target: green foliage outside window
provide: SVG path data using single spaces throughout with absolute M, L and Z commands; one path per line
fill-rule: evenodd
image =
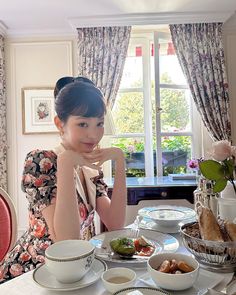
M 121 133 L 144 133 L 144 121 L 143 98 L 142 92 L 129 92 L 127 93 L 120 93 L 113 111 L 113 114 L 118 134 Z M 163 110 L 161 114 L 162 131 L 180 131 L 185 130 L 189 120 L 189 108 L 183 90 L 176 90 L 163 88 L 160 90 L 161 100 L 161 106 Z M 161 145 L 163 151 L 185 151 L 190 158 L 191 141 L 189 136 L 164 136 Z M 126 153 L 127 158 L 131 157 L 132 153 L 144 152 L 144 139 L 136 138 L 117 138 L 112 145 L 119 147 Z M 153 152 L 156 148 L 155 125 L 156 118 L 155 113 L 154 86 L 153 84 L 151 89 L 152 103 L 152 115 L 153 137 Z M 173 167 L 164 166 L 163 174 L 186 172 L 186 165 L 183 166 Z M 127 171 L 127 176 L 145 176 L 145 172 L 144 169 L 129 169 L 133 171 Z M 166 72 L 162 77 L 162 82 L 165 83 L 171 84 L 171 79 Z M 134 88 L 137 85 L 133 85 Z

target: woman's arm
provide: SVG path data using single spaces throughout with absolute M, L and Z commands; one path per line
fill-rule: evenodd
M 109 159 L 115 161 L 115 170 L 114 183 L 111 200 L 110 200 L 108 196 L 101 197 L 97 198 L 97 211 L 102 221 L 109 230 L 114 230 L 118 229 L 123 228 L 125 221 L 127 198 L 126 180 L 125 171 L 125 160 L 124 155 L 121 149 L 117 148 L 108 148 L 106 149 L 101 149 L 102 155 L 99 165 Z
M 48 225 L 51 236 L 54 241 L 64 240 L 69 239 L 80 239 L 80 220 L 78 208 L 78 204 L 76 190 L 74 174 L 74 167 L 78 165 L 85 165 L 93 168 L 97 167 L 85 160 L 82 156 L 75 152 L 71 150 L 66 150 L 57 156 L 57 191 L 56 202 L 43 210 L 42 213 Z

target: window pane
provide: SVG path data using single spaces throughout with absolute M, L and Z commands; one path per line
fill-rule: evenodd
M 142 50 L 142 46 L 138 44 L 134 44 L 136 45 L 130 45 L 128 51 L 128 55 L 126 59 L 121 81 L 120 88 L 120 89 L 125 88 L 142 87 L 143 83 L 143 74 L 142 76 L 143 71 L 142 69 L 143 65 Z
M 144 116 L 143 97 L 143 93 L 137 92 L 128 92 L 126 93 L 119 93 L 117 96 L 114 107 L 113 106 L 112 113 L 114 118 L 117 134 L 125 133 L 144 133 Z
M 160 105 L 162 109 L 161 114 L 161 132 L 165 132 L 191 131 L 190 110 L 190 98 L 189 91 L 185 90 L 169 89 L 165 89 L 161 88 L 160 91 L 161 103 Z
M 176 55 L 173 46 L 172 42 L 166 42 L 162 43 L 161 41 L 160 45 L 159 56 L 159 60 L 160 68 L 159 66 L 160 74 L 160 83 L 164 83 L 185 85 L 187 84 Z M 166 75 L 171 78 L 167 82 L 165 78 L 165 77 Z
M 187 83 L 179 63 L 171 42 L 161 42 L 159 45 L 159 58 L 160 84 L 164 84 L 187 85 Z M 151 55 L 151 79 L 154 83 L 155 76 L 154 71 L 154 56 Z M 170 77 L 167 81 L 166 76 Z
M 112 146 L 115 146 L 120 148 L 124 151 L 125 155 L 126 165 L 126 176 L 129 177 L 144 177 L 145 175 L 145 166 L 144 145 L 144 139 L 142 138 L 117 138 L 112 140 Z M 115 169 L 114 162 L 112 162 L 112 176 L 114 176 Z
M 191 137 L 189 136 L 163 136 L 161 139 L 162 156 L 163 174 L 163 175 L 167 175 L 170 173 L 186 173 L 186 169 L 187 159 L 189 159 L 191 154 Z

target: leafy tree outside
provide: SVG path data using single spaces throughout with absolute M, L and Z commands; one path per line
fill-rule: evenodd
M 115 120 L 118 133 L 144 133 L 144 121 L 143 100 L 143 96 L 141 92 L 129 92 L 127 93 L 120 93 L 113 111 L 114 120 Z M 161 107 L 163 111 L 161 115 L 162 131 L 184 131 L 189 121 L 189 109 L 183 90 L 177 90 L 162 88 L 160 92 L 161 96 Z M 162 151 L 182 151 L 189 154 L 190 152 L 190 138 L 186 136 L 167 136 L 162 138 Z M 130 158 L 133 153 L 144 151 L 144 139 L 126 138 L 120 138 L 115 140 L 116 141 L 112 144 L 121 148 L 126 154 Z M 154 83 L 151 90 L 152 98 L 152 115 L 153 137 L 153 150 L 155 151 L 156 147 L 155 126 L 155 108 L 154 87 Z M 186 172 L 186 164 L 178 167 L 172 167 L 164 166 L 164 175 L 171 173 Z M 142 171 L 127 171 L 127 175 L 134 173 L 134 176 L 145 176 L 145 172 L 142 168 Z M 171 80 L 166 73 L 162 77 L 162 82 L 165 83 L 171 84 Z M 137 85 L 133 85 L 134 88 Z

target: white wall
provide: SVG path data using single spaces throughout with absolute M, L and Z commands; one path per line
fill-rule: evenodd
M 54 87 L 56 80 L 62 76 L 74 74 L 75 54 L 75 41 L 71 38 L 56 39 L 54 40 L 7 40 L 6 53 L 6 59 L 7 63 L 6 67 L 7 75 L 7 118 L 8 152 L 8 190 L 17 208 L 18 221 L 19 231 L 24 230 L 28 222 L 27 203 L 25 198 L 25 194 L 21 191 L 21 177 L 23 169 L 23 165 L 26 154 L 30 151 L 36 148 L 49 149 L 54 147 L 59 142 L 59 138 L 57 134 L 48 134 L 22 135 L 22 104 L 21 89 L 24 87 L 43 87 L 49 86 Z

